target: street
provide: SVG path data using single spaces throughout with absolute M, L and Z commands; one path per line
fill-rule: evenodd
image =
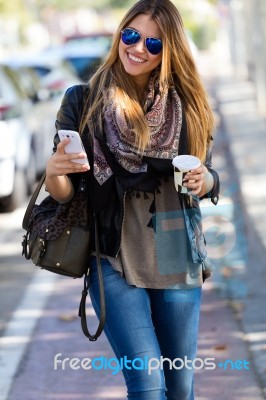
M 32 276 L 33 270 L 32 266 L 21 256 L 21 247 L 22 231 L 21 223 L 25 207 L 22 207 L 11 213 L 0 214 L 0 280 L 1 284 L 0 299 L 0 331 L 2 335 L 7 323 L 12 316 L 12 314 L 19 303 L 26 288 Z

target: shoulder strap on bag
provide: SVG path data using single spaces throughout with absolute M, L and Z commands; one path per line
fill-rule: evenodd
M 91 335 L 88 329 L 87 323 L 86 312 L 85 307 L 86 309 L 86 299 L 88 292 L 89 283 L 88 276 L 84 276 L 84 288 L 82 292 L 82 295 L 79 310 L 79 317 L 81 317 L 81 324 L 84 335 L 89 338 L 90 341 L 96 341 L 100 335 L 104 327 L 106 316 L 106 311 L 105 300 L 103 279 L 102 272 L 100 257 L 99 245 L 98 230 L 98 224 L 96 216 L 94 216 L 95 220 L 95 242 L 97 265 L 97 269 L 99 285 L 100 299 L 100 315 L 99 324 L 96 333 L 93 335 Z
M 84 276 L 84 290 L 83 288 L 79 309 L 79 315 L 81 318 L 81 324 L 84 335 L 89 338 L 90 341 L 96 341 L 102 332 L 105 323 L 106 315 L 106 311 L 104 289 L 102 270 L 101 266 L 99 245 L 98 224 L 97 219 L 94 213 L 95 229 L 95 244 L 97 263 L 97 268 L 99 284 L 100 298 L 100 318 L 98 327 L 94 335 L 90 334 L 87 324 L 86 311 L 86 299 L 88 292 L 88 284 L 87 275 Z M 46 177 L 46 173 L 44 173 L 41 178 L 30 200 L 26 210 L 24 216 L 22 223 L 23 229 L 28 230 L 29 228 L 29 222 L 32 210 L 36 202 L 38 196 Z
M 23 229 L 28 230 L 29 226 L 29 221 L 32 210 L 36 202 L 38 196 L 46 177 L 46 173 L 44 173 L 41 178 L 30 200 L 26 210 L 24 216 L 22 223 L 22 225 Z

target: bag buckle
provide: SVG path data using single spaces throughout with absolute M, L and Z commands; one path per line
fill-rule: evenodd
M 45 242 L 44 240 L 40 238 L 39 241 L 39 243 L 38 250 L 37 250 L 39 254 L 38 260 L 42 259 L 44 256 L 46 250 L 45 249 Z
M 25 256 L 26 259 L 30 259 L 29 248 L 29 232 L 28 232 L 24 235 L 23 236 L 23 241 L 21 242 L 22 248 L 22 255 L 26 255 Z

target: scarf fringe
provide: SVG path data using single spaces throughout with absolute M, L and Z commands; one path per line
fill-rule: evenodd
M 128 193 L 130 197 L 131 198 L 135 198 L 133 197 L 140 198 L 142 197 L 141 193 L 142 194 L 143 192 L 143 198 L 146 200 L 148 200 L 150 198 L 147 193 L 148 192 L 144 192 L 137 190 L 131 189 L 133 190 L 129 190 Z
M 157 186 L 155 191 L 151 194 L 153 194 L 153 199 L 149 209 L 149 213 L 152 214 L 152 215 L 147 225 L 147 227 L 152 228 L 154 229 L 153 220 L 153 216 L 156 212 L 156 194 L 160 194 L 161 193 Z M 143 193 L 143 196 L 145 200 L 151 199 L 150 198 L 147 194 L 147 192 L 140 192 L 142 191 L 132 189 L 128 191 L 130 198 L 135 198 L 133 197 L 140 198 L 141 198 L 141 193 Z

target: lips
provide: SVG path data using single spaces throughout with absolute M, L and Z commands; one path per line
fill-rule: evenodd
M 146 62 L 146 60 L 133 55 L 134 54 L 128 53 L 127 53 L 129 60 L 134 62 L 135 63 L 142 64 L 142 63 Z

